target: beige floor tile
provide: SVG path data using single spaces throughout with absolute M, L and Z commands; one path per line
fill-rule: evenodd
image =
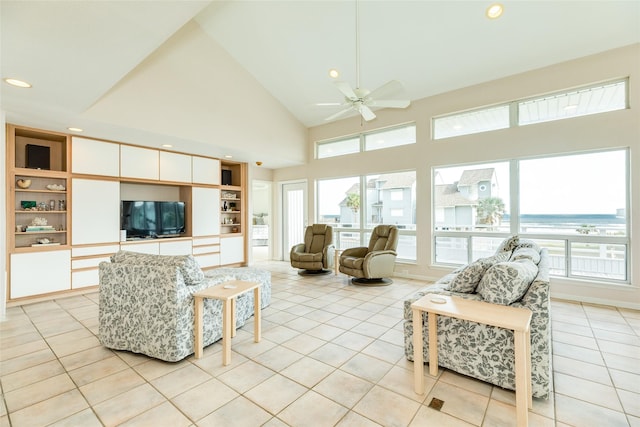
M 121 424 L 122 427 L 138 427 L 159 426 L 186 427 L 192 425 L 191 421 L 186 417 L 169 402 L 165 402 Z
M 211 376 L 197 366 L 192 364 L 186 364 L 186 365 L 161 377 L 155 379 L 151 381 L 151 384 L 166 397 L 172 398 L 191 389 L 196 386 L 211 379 Z
M 280 325 L 263 332 L 262 334 L 263 338 L 267 339 L 270 341 L 280 344 L 293 338 L 299 335 L 300 333 L 299 331 Z
M 44 339 L 40 338 L 35 340 L 31 340 L 28 342 L 21 343 L 17 345 L 11 346 L 2 346 L 2 352 L 0 352 L 0 360 L 3 361 L 23 356 L 41 350 L 48 349 L 49 347 Z M 30 334 L 26 336 L 31 336 Z
M 277 346 L 269 350 L 254 357 L 255 361 L 277 372 L 285 368 L 293 363 L 303 357 L 303 355 L 293 350 L 281 346 Z
M 438 382 L 424 401 L 428 405 L 434 397 L 444 402 L 440 412 L 446 413 L 452 416 L 463 420 L 472 424 L 479 425 L 482 420 L 488 404 L 489 398 L 484 395 L 478 394 L 444 382 Z
M 336 426 L 339 427 L 377 427 L 381 425 L 374 422 L 363 416 L 352 411 L 348 412 Z
M 574 359 L 553 355 L 553 366 L 554 372 L 563 373 L 569 375 L 575 376 L 602 384 L 611 386 L 612 384 L 608 369 L 606 367 L 583 362 Z
M 176 363 L 168 362 L 156 359 L 146 358 L 146 362 L 138 364 L 133 367 L 140 375 L 148 381 L 151 381 L 183 367 L 187 365 L 189 362 L 184 360 Z
M 619 396 L 621 402 L 625 413 L 629 414 L 633 416 L 640 417 L 640 394 L 624 390 L 618 390 L 617 392 Z
M 64 419 L 88 408 L 88 404 L 76 388 L 33 405 L 26 407 L 11 414 L 11 419 L 13 427 L 26 426 L 45 426 Z
M 102 427 L 103 425 L 95 414 L 92 409 L 86 409 L 61 420 L 49 425 L 48 427 L 76 427 L 80 426 L 85 427 Z
M 600 351 L 598 350 L 588 349 L 573 345 L 554 341 L 552 344 L 553 352 L 552 350 L 553 355 L 563 356 L 571 359 L 578 360 L 592 364 L 605 366 L 604 360 Z
M 339 316 L 335 316 L 331 319 L 326 322 L 327 325 L 330 325 L 345 330 L 342 332 L 349 330 L 353 327 L 361 323 L 361 321 L 357 319 L 352 318 L 340 315 Z
M 98 346 L 66 356 L 59 358 L 60 361 L 67 371 L 73 370 L 93 363 L 114 356 L 113 352 L 107 348 L 102 346 Z
M 150 385 L 146 383 L 99 404 L 93 406 L 96 413 L 105 425 L 118 425 L 148 410 L 165 402 L 166 400 L 163 396 Z
M 362 350 L 362 353 L 393 364 L 394 364 L 399 360 L 404 357 L 404 346 L 390 343 L 380 340 L 376 340 Z
M 261 383 L 275 374 L 275 372 L 252 361 L 248 361 L 237 365 L 234 368 L 218 376 L 218 379 L 239 393 L 243 393 Z
M 421 406 L 420 403 L 378 386 L 374 386 L 352 410 L 384 426 L 407 426 L 414 417 Z
M 594 350 L 599 350 L 596 339 L 594 338 L 576 334 L 559 331 L 552 331 L 552 337 L 553 341 L 560 342 L 576 346 Z
M 287 323 L 287 327 L 300 332 L 305 332 L 311 329 L 316 327 L 322 323 L 305 317 L 299 317 Z
M 556 394 L 556 421 L 574 426 L 593 426 L 624 427 L 629 425 L 624 414 L 607 408 L 560 394 Z
M 469 427 L 474 425 L 450 415 L 436 410 L 432 408 L 422 405 L 409 425 L 411 427 L 423 427 L 427 426 L 450 427 Z
M 608 342 L 613 342 L 635 346 L 640 347 L 640 337 L 634 334 L 623 333 L 607 330 L 597 329 L 593 330 L 594 335 L 598 341 L 602 346 L 606 346 Z
M 628 391 L 640 394 L 640 375 L 632 373 L 617 370 L 613 369 L 609 369 L 609 372 L 616 388 L 622 389 Z
M 19 388 L 36 383 L 55 376 L 65 373 L 65 371 L 61 364 L 56 360 L 51 360 L 51 361 L 6 375 L 1 377 L 2 386 L 2 390 L 6 393 Z
M 335 367 L 339 367 L 356 354 L 358 353 L 355 351 L 333 343 L 328 343 L 307 355 L 320 361 Z
M 279 374 L 276 374 L 247 392 L 244 395 L 253 402 L 272 414 L 275 415 L 293 402 L 305 393 L 307 389 L 299 384 Z
M 555 373 L 554 378 L 555 394 L 560 394 L 574 398 L 622 412 L 622 408 L 615 389 L 613 387 L 600 384 L 580 378 L 559 373 Z
M 218 427 L 223 426 L 246 427 L 254 427 L 263 424 L 272 418 L 270 414 L 246 398 L 240 396 L 206 417 L 198 421 L 198 427 Z
M 378 382 L 378 385 L 395 392 L 403 396 L 421 403 L 424 403 L 426 397 L 436 383 L 436 378 L 426 375 L 424 380 L 425 384 L 425 392 L 421 394 L 416 394 L 414 387 L 414 373 L 413 369 L 408 369 L 397 366 L 393 366 L 389 372 Z
M 301 334 L 281 344 L 284 346 L 305 355 L 310 353 L 317 349 L 328 342 L 327 341 L 305 334 Z
M 94 405 L 119 395 L 145 383 L 145 380 L 132 369 L 128 368 L 118 372 L 81 386 L 80 390 L 90 404 Z
M 279 373 L 309 388 L 313 387 L 325 377 L 335 370 L 335 368 L 322 362 L 316 360 L 310 357 L 305 357 L 295 362 L 281 371 Z
M 387 362 L 359 353 L 352 358 L 339 368 L 344 371 L 374 383 L 378 382 L 391 369 L 393 365 Z
M 482 425 L 484 427 L 499 427 L 513 425 L 514 421 L 516 418 L 516 406 L 497 401 L 492 399 L 489 403 Z M 528 422 L 529 427 L 555 427 L 554 419 L 546 418 L 530 411 L 528 413 Z
M 332 339 L 332 343 L 348 348 L 355 351 L 360 351 L 373 342 L 374 338 L 364 336 L 348 331 L 333 340 Z
M 128 365 L 119 358 L 115 356 L 112 356 L 70 371 L 69 374 L 77 385 L 80 386 L 90 383 L 118 372 L 129 368 Z
M 8 411 L 13 412 L 26 407 L 33 405 L 77 388 L 71 379 L 66 373 L 60 374 L 12 391 L 6 392 L 4 397 L 6 401 Z
M 265 339 L 261 339 L 261 341 L 256 344 L 252 338 L 239 344 L 235 344 L 232 339 L 232 351 L 243 355 L 248 358 L 254 358 L 259 355 L 277 346 L 277 344 L 269 340 Z M 251 329 L 251 334 L 253 334 L 253 329 Z
M 0 374 L 4 376 L 5 375 L 35 366 L 55 359 L 56 358 L 53 352 L 48 348 L 40 350 L 6 360 L 0 361 Z
M 351 408 L 367 394 L 374 384 L 370 382 L 340 370 L 336 370 L 315 386 L 313 390 L 346 407 Z
M 192 420 L 196 421 L 208 415 L 239 396 L 239 394 L 218 380 L 213 378 L 173 398 L 172 401 L 178 408 Z
M 347 408 L 313 391 L 309 391 L 278 414 L 279 418 L 292 427 L 309 425 L 310 419 L 315 425 L 322 426 L 334 426 L 348 412 Z
M 315 327 L 311 329 L 306 332 L 307 334 L 325 341 L 330 341 L 345 332 L 344 329 L 338 327 L 325 324 L 320 325 Z
M 611 369 L 615 369 L 632 373 L 636 374 L 640 374 L 640 360 L 636 357 L 629 357 L 632 355 L 622 355 L 614 354 L 603 351 L 602 356 L 604 359 L 606 366 Z

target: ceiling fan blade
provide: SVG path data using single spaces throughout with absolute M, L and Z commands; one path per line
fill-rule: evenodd
M 407 108 L 410 104 L 410 100 L 375 100 L 375 99 L 368 102 L 367 101 L 367 105 L 371 107 L 392 108 Z
M 358 99 L 358 97 L 349 83 L 341 81 L 336 81 L 335 84 L 342 94 L 348 99 L 354 101 Z
M 376 118 L 376 116 L 370 108 L 366 105 L 360 105 L 358 108 L 360 113 L 365 120 L 368 121 L 372 120 Z
M 350 106 L 346 108 L 337 112 L 330 116 L 326 118 L 325 117 L 325 121 L 329 121 L 335 119 L 344 115 L 348 113 L 349 112 L 354 110 L 354 106 Z
M 383 99 L 402 91 L 404 86 L 398 81 L 396 80 L 392 80 L 372 91 L 367 97 L 369 99 L 377 99 L 375 98 Z

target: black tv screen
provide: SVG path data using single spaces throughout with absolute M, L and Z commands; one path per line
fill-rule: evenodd
M 50 168 L 50 147 L 31 144 L 26 144 L 26 168 L 49 170 Z
M 121 229 L 127 231 L 127 237 L 151 237 L 174 236 L 179 235 L 185 231 L 185 206 L 184 202 L 151 201 L 121 201 Z

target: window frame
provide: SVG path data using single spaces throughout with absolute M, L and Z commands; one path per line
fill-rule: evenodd
M 365 132 L 323 140 L 316 141 L 314 145 L 314 155 L 316 160 L 319 160 L 346 155 L 397 148 L 417 143 L 417 126 L 415 122 L 408 122 L 402 124 L 381 128 Z M 385 132 L 413 127 L 414 133 L 415 135 L 414 142 L 406 144 L 396 145 L 390 147 L 366 149 L 366 137 Z M 359 147 L 358 151 L 341 154 L 337 154 L 332 156 L 320 156 L 320 151 L 321 147 L 325 148 L 329 145 L 351 140 L 358 138 L 359 140 Z

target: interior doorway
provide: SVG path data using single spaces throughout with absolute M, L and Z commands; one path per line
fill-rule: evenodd
M 283 184 L 282 189 L 282 203 L 283 221 L 282 226 L 283 234 L 282 259 L 285 261 L 290 261 L 289 252 L 292 246 L 304 241 L 304 230 L 307 224 L 307 186 L 306 182 L 291 183 Z
M 251 236 L 252 261 L 264 261 L 272 259 L 271 253 L 272 241 L 271 235 L 273 230 L 272 223 L 272 182 L 268 181 L 252 180 L 252 189 Z

